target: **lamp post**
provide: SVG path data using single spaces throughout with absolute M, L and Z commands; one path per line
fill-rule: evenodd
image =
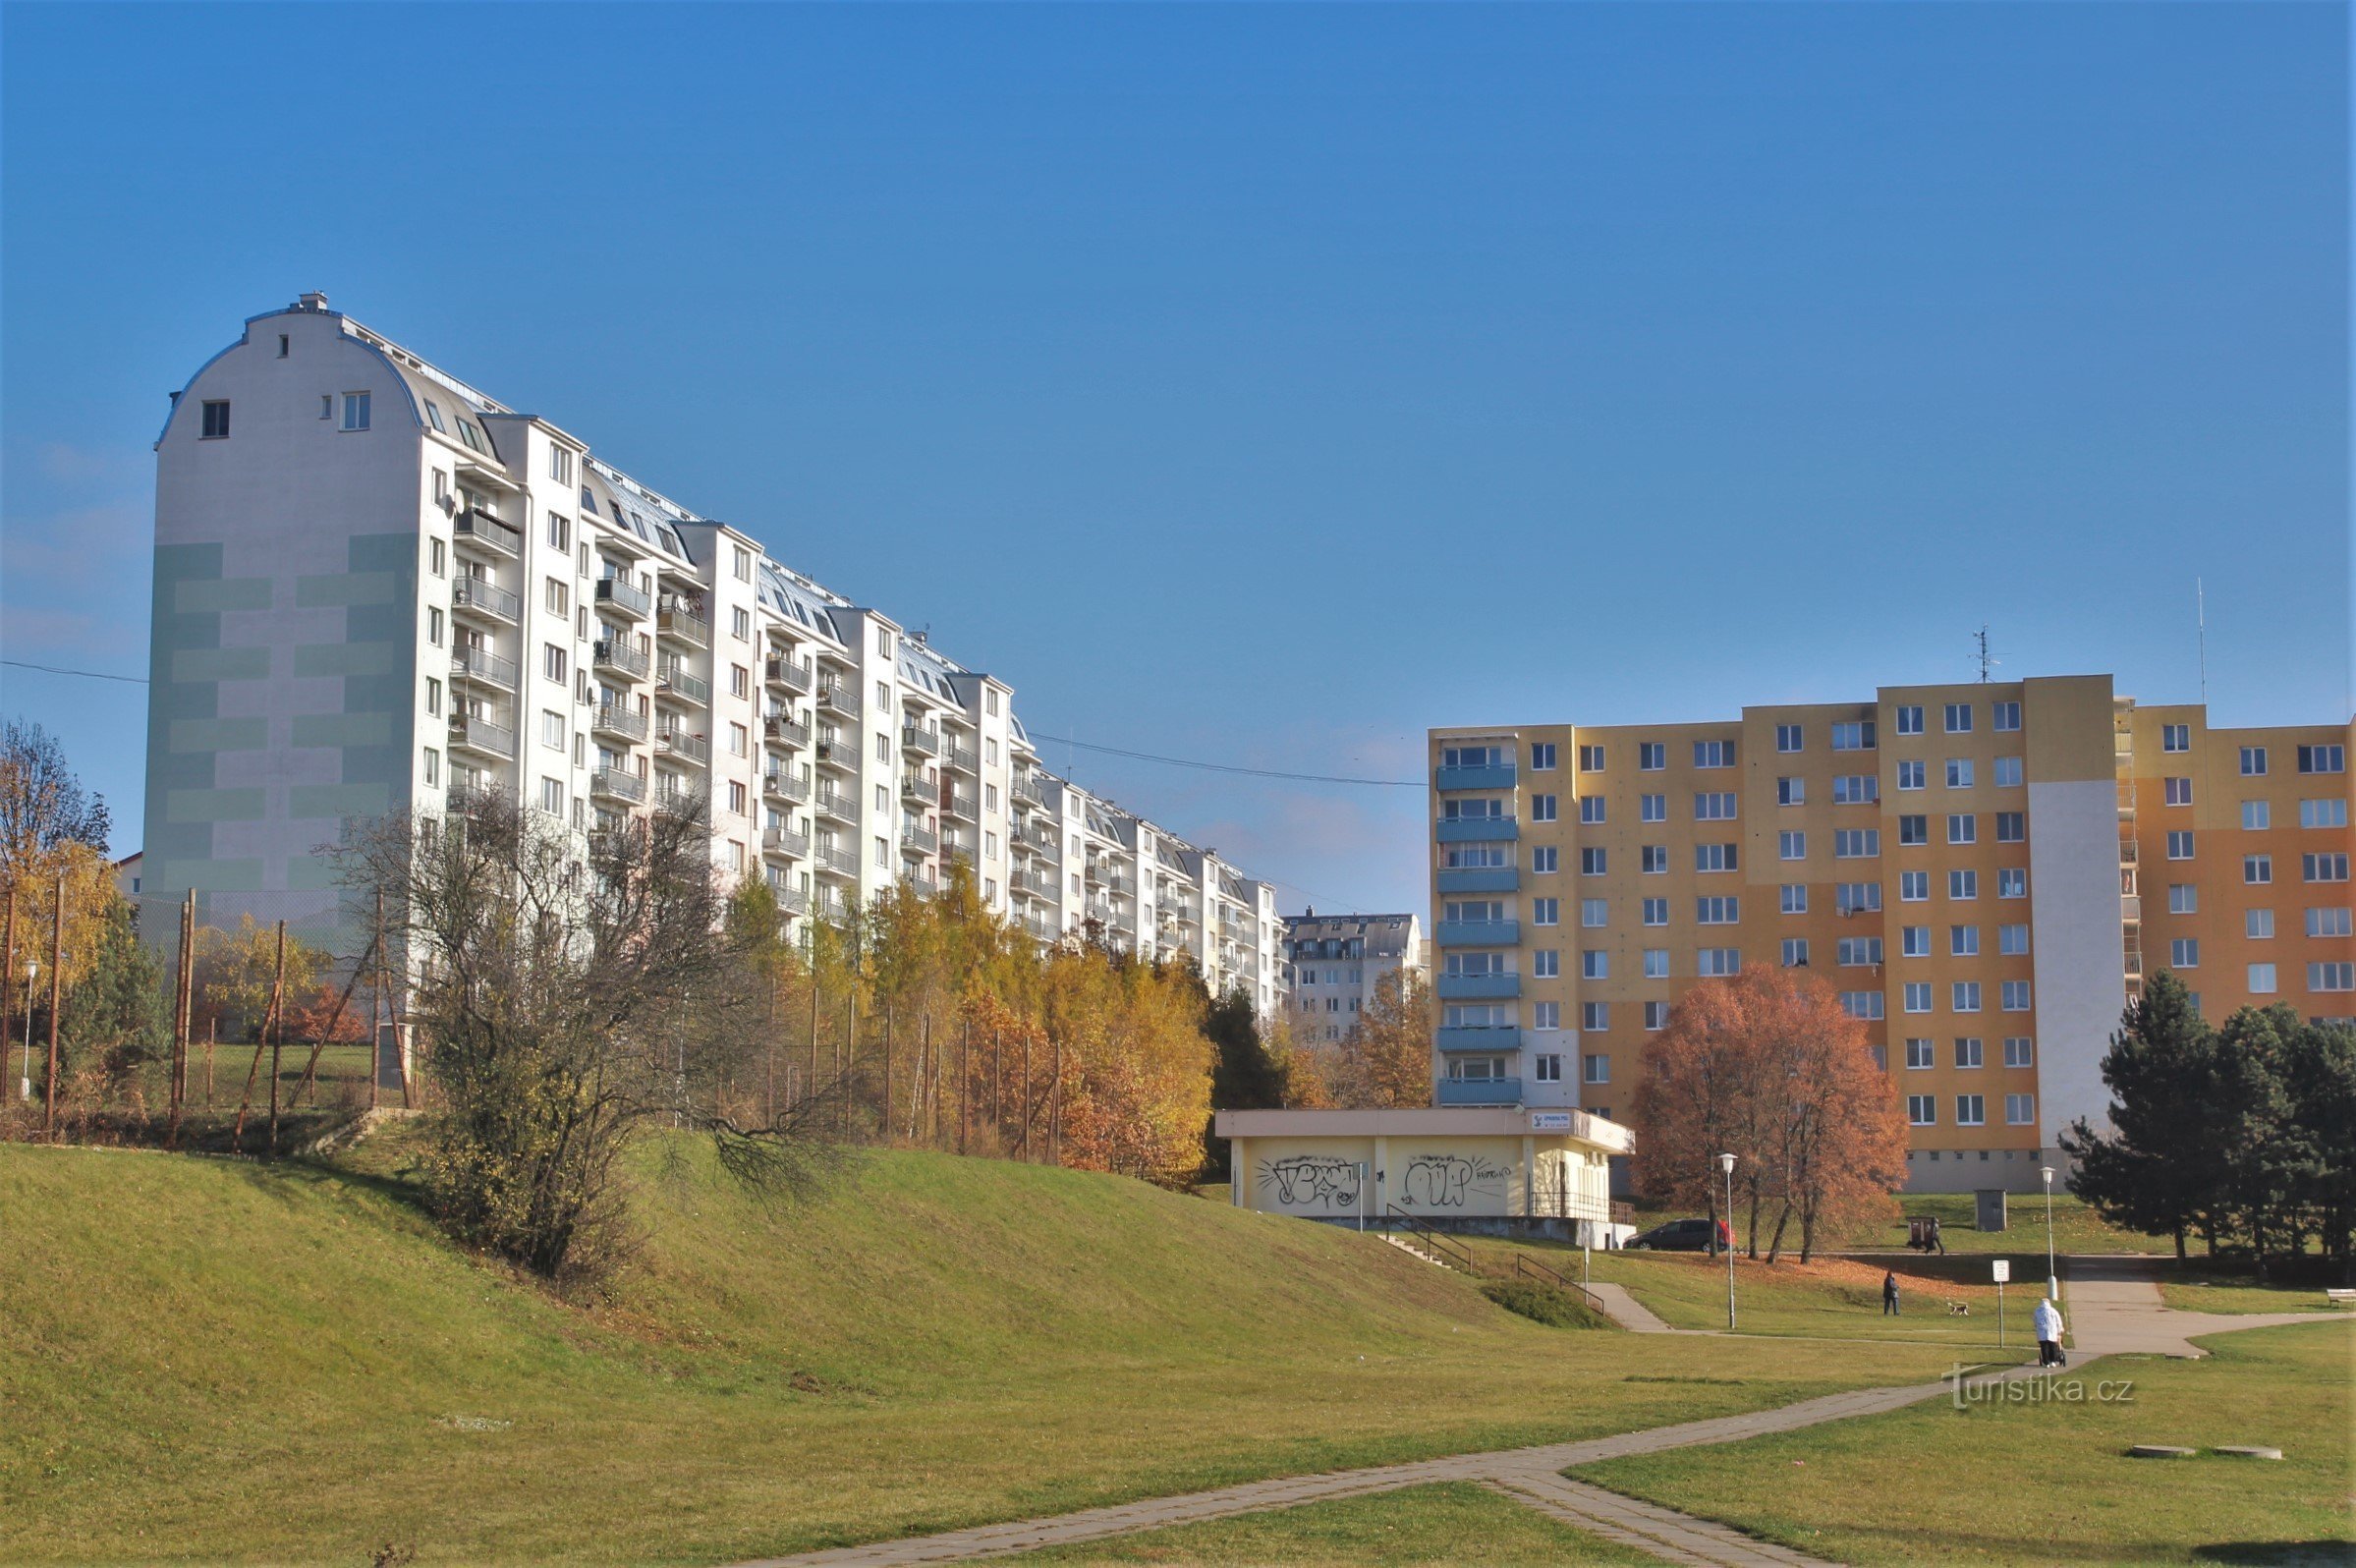
M 2058 1301 L 2058 1286 L 2055 1262 L 2051 1199 L 2054 1168 L 2048 1165 L 2041 1168 L 2044 1185 L 2048 1258 L 2048 1283 L 2047 1300 Z
M 20 1097 L 28 1102 L 30 1098 L 30 1083 L 29 1072 L 33 1049 L 33 1027 L 34 987 L 39 966 L 37 959 L 28 959 L 26 967 L 25 1052 L 21 1067 Z
M 1732 1152 L 1723 1152 L 1716 1156 L 1724 1179 L 1726 1236 L 1723 1248 L 1726 1262 L 1728 1326 L 1731 1331 L 1736 1322 L 1734 1269 L 1731 1220 L 1732 1215 L 1731 1175 L 1737 1158 Z

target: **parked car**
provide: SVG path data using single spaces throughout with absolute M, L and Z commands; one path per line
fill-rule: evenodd
M 1642 1233 L 1626 1244 L 1627 1248 L 1670 1251 L 1711 1251 L 1711 1222 L 1705 1218 L 1687 1218 L 1670 1221 Z M 1716 1223 L 1719 1246 L 1731 1247 L 1731 1233 L 1725 1222 L 1721 1220 Z

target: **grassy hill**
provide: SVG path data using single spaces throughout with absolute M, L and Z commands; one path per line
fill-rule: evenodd
M 383 1152 L 365 1147 L 347 1166 L 254 1164 L 139 1152 L 0 1146 L 0 1537 L 10 1560 L 364 1562 L 381 1545 L 429 1561 L 721 1561 L 1290 1473 L 1635 1428 L 1935 1373 L 1950 1359 L 1935 1347 L 1751 1344 L 1549 1330 L 1494 1308 L 1467 1283 L 1372 1239 L 1085 1174 L 911 1152 L 869 1156 L 819 1202 L 765 1207 L 716 1177 L 692 1144 L 641 1159 L 633 1182 L 645 1255 L 606 1304 L 576 1307 L 446 1246 L 415 1210 Z

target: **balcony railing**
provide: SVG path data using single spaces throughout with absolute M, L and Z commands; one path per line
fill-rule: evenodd
M 1015 779 L 1012 789 L 1013 798 L 1018 801 L 1040 807 L 1045 805 L 1043 788 L 1036 775 L 1027 773 Z
M 952 745 L 947 752 L 947 764 L 953 769 L 972 775 L 978 775 L 979 765 L 978 755 L 971 749 Z
M 1514 788 L 1516 771 L 1515 763 L 1508 761 L 1502 763 L 1467 766 L 1439 766 L 1434 771 L 1435 788 L 1442 791 L 1473 790 L 1501 790 Z
M 508 758 L 515 757 L 517 737 L 514 729 L 498 725 L 486 718 L 462 712 L 451 714 L 449 730 L 450 742 L 453 747 L 463 747 Z
M 1047 861 L 1061 861 L 1061 835 L 1051 829 L 1039 828 L 1023 836 L 1037 855 Z
M 1516 919 L 1475 921 L 1439 921 L 1434 927 L 1434 939 L 1440 946 L 1512 946 L 1518 943 L 1519 923 Z
M 799 915 L 808 913 L 811 906 L 811 898 L 809 892 L 796 887 L 780 886 L 772 882 L 780 906 L 786 913 Z
M 809 835 L 783 826 L 772 826 L 762 829 L 761 845 L 764 853 L 798 859 L 808 859 L 812 842 Z
M 930 855 L 937 850 L 939 842 L 937 832 L 916 825 L 904 825 L 899 836 L 903 851 L 920 855 Z
M 646 790 L 645 780 L 617 768 L 600 767 L 592 774 L 591 785 L 593 793 L 637 803 L 645 800 Z
M 780 686 L 794 692 L 806 694 L 811 691 L 813 680 L 813 666 L 807 661 L 799 661 L 772 655 L 766 661 L 765 678 L 768 684 Z
M 938 732 L 911 724 L 903 724 L 901 731 L 901 745 L 905 752 L 926 756 L 938 756 L 942 750 L 942 739 Z
M 613 640 L 600 640 L 592 645 L 592 662 L 595 667 L 617 671 L 639 679 L 645 679 L 649 671 L 649 661 L 646 655 Z
M 978 808 L 974 796 L 952 792 L 947 798 L 942 809 L 951 816 L 970 822 L 978 821 Z
M 763 722 L 764 738 L 771 742 L 797 747 L 808 747 L 812 737 L 811 726 L 786 715 L 772 714 L 765 717 Z
M 1518 839 L 1518 820 L 1511 816 L 1476 817 L 1444 818 L 1435 823 L 1435 840 L 1440 843 L 1510 841 Z
M 711 697 L 708 683 L 689 672 L 678 661 L 668 661 L 659 667 L 657 694 L 697 706 L 707 705 Z
M 1104 891 L 1111 894 L 1134 895 L 1138 889 L 1136 880 L 1117 871 L 1109 871 L 1099 879 Z
M 627 710 L 620 702 L 603 702 L 598 705 L 591 725 L 593 733 L 615 737 L 637 743 L 645 743 L 649 729 L 647 718 Z
M 657 618 L 657 632 L 701 648 L 709 647 L 710 634 L 709 623 L 701 612 L 702 607 L 697 602 L 666 595 L 659 608 Z
M 847 684 L 829 681 L 819 687 L 816 696 L 818 704 L 844 716 L 857 717 L 862 711 L 858 696 Z
M 509 623 L 519 622 L 521 612 L 521 600 L 516 594 L 484 579 L 462 575 L 453 580 L 452 602 L 454 609 L 477 611 Z
M 839 821 L 850 822 L 856 820 L 856 809 L 849 798 L 829 788 L 820 788 L 816 793 L 813 810 L 821 815 Z
M 1520 1078 L 1493 1078 L 1489 1079 L 1441 1079 L 1436 1083 L 1436 1103 L 1441 1106 L 1511 1105 L 1521 1103 L 1522 1087 Z
M 826 848 L 816 852 L 820 866 L 838 874 L 855 877 L 858 871 L 858 858 L 855 851 L 838 848 Z
M 661 728 L 656 731 L 655 740 L 657 748 L 670 756 L 691 761 L 701 766 L 708 764 L 710 751 L 708 741 L 703 737 L 676 728 Z
M 797 803 L 808 802 L 812 792 L 811 782 L 806 778 L 779 770 L 768 770 L 763 777 L 763 794 L 770 798 Z
M 1441 893 L 1508 892 L 1517 890 L 1519 884 L 1518 868 L 1443 868 L 1436 872 L 1436 890 Z
M 1521 994 L 1520 976 L 1516 974 L 1489 973 L 1472 975 L 1444 973 L 1436 978 L 1435 986 L 1438 996 L 1444 1000 L 1495 1000 L 1516 998 Z
M 598 579 L 595 585 L 594 599 L 600 605 L 613 607 L 635 618 L 643 619 L 652 612 L 653 605 L 649 594 L 620 577 Z
M 900 794 L 903 801 L 912 805 L 930 807 L 935 801 L 937 790 L 933 783 L 923 776 L 914 772 L 902 775 L 900 782 Z
M 515 662 L 498 656 L 482 648 L 461 644 L 452 649 L 451 663 L 454 677 L 477 681 L 512 692 L 517 689 L 519 672 Z
M 490 514 L 477 509 L 468 509 L 457 514 L 453 527 L 457 542 L 476 544 L 510 557 L 518 557 L 522 552 L 523 536 L 520 530 Z
M 1057 893 L 1056 878 L 1035 870 L 1023 870 L 1014 873 L 1011 879 L 1014 886 L 1020 890 L 1038 897 L 1052 899 Z
M 832 740 L 818 740 L 813 748 L 814 758 L 819 765 L 843 772 L 857 771 L 858 756 L 855 742 L 839 738 Z
M 1442 1026 L 1436 1032 L 1436 1045 L 1442 1051 L 1469 1051 L 1498 1053 L 1520 1049 L 1522 1036 L 1520 1027 L 1513 1025 L 1492 1026 Z

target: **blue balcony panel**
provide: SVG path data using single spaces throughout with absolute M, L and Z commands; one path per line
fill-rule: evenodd
M 1519 887 L 1518 868 L 1509 867 L 1488 868 L 1442 868 L 1437 873 L 1437 890 L 1442 893 L 1515 892 Z
M 1516 974 L 1443 975 L 1436 979 L 1437 995 L 1444 1000 L 1492 1000 L 1517 998 L 1521 995 L 1520 976 Z
M 1481 1080 L 1442 1079 L 1437 1082 L 1436 1103 L 1441 1106 L 1513 1105 L 1520 1103 L 1522 1087 L 1520 1078 Z
M 1518 839 L 1518 818 L 1507 816 L 1441 819 L 1435 823 L 1435 840 L 1439 843 L 1513 841 Z
M 1436 1032 L 1437 1048 L 1443 1052 L 1462 1051 L 1496 1053 L 1519 1050 L 1522 1043 L 1521 1030 L 1515 1026 L 1454 1027 L 1442 1026 Z
M 1518 920 L 1466 922 L 1442 920 L 1434 927 L 1435 941 L 1442 946 L 1512 946 L 1518 943 Z
M 1487 790 L 1506 790 L 1514 787 L 1516 775 L 1515 765 L 1509 762 L 1501 764 L 1469 766 L 1439 766 L 1434 771 L 1435 787 L 1442 791 Z

